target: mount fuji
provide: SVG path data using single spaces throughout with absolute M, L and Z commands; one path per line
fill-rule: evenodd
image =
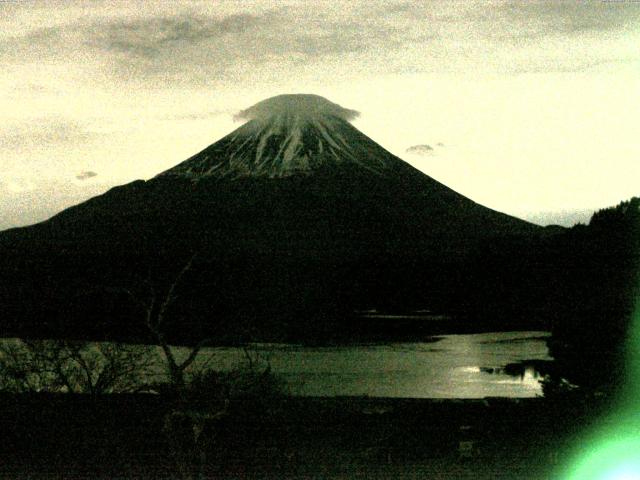
M 147 181 L 133 181 L 64 211 L 41 224 L 0 232 L 0 307 L 6 313 L 3 328 L 10 334 L 99 338 L 134 339 L 145 336 L 135 319 L 141 313 L 122 296 L 123 290 L 143 299 L 150 289 L 165 289 L 191 257 L 194 263 L 181 281 L 171 308 L 176 342 L 187 342 L 205 334 L 234 336 L 246 331 L 260 339 L 291 339 L 320 325 L 333 331 L 353 310 L 403 305 L 429 308 L 450 300 L 472 252 L 498 238 L 536 235 L 540 227 L 477 204 L 405 163 L 352 126 L 350 122 L 358 114 L 316 95 L 282 95 L 262 101 L 237 115 L 246 123 L 196 155 Z
M 241 113 L 236 117 L 251 119 L 246 124 L 198 154 L 161 175 L 179 175 L 195 178 L 206 176 L 229 177 L 255 176 L 275 178 L 306 174 L 310 174 L 319 169 L 334 169 L 354 167 L 379 175 L 389 171 L 395 162 L 388 153 L 349 124 L 348 120 L 357 114 L 315 95 L 282 95 L 263 101 Z

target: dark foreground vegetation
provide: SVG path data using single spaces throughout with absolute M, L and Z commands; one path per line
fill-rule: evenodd
M 577 433 L 596 417 L 601 407 L 597 400 L 576 397 L 550 402 L 544 399 L 512 400 L 501 399 L 450 401 L 350 398 L 323 399 L 282 397 L 268 402 L 247 401 L 235 403 L 226 416 L 205 422 L 195 441 L 190 429 L 167 431 L 167 420 L 172 408 L 166 397 L 158 395 L 107 395 L 101 396 L 57 394 L 6 395 L 0 396 L 2 478 L 140 478 L 222 478 L 237 479 L 270 478 L 339 478 L 548 479 L 576 440 Z
M 22 302 L 3 287 L 9 333 L 16 336 L 143 341 L 162 348 L 170 389 L 155 388 L 156 394 L 108 394 L 104 378 L 122 378 L 121 359 L 132 359 L 129 351 L 91 351 L 73 344 L 25 343 L 27 350 L 4 350 L 16 358 L 32 355 L 22 366 L 46 365 L 47 378 L 61 391 L 72 391 L 63 379 L 82 378 L 95 358 L 108 360 L 114 368 L 84 375 L 87 394 L 15 393 L 0 396 L 3 442 L 1 476 L 8 478 L 322 478 L 465 478 L 546 479 L 578 432 L 601 412 L 628 376 L 625 347 L 637 301 L 640 243 L 640 198 L 596 213 L 588 225 L 489 240 L 441 264 L 434 258 L 378 256 L 319 265 L 312 259 L 288 258 L 262 263 L 260 258 L 243 258 L 219 264 L 191 250 L 176 258 L 160 250 L 152 266 L 141 257 L 113 264 L 109 284 L 100 279 L 101 269 L 74 268 L 46 260 L 46 284 L 11 276 L 28 272 L 34 259 L 15 260 L 4 285 L 19 285 L 20 294 L 38 301 Z M 187 379 L 186 374 L 205 339 L 210 345 L 261 340 L 318 343 L 402 339 L 435 333 L 425 322 L 377 323 L 350 314 L 373 307 L 385 311 L 429 309 L 433 313 L 445 313 L 460 325 L 483 329 L 551 328 L 553 335 L 549 344 L 555 363 L 546 367 L 545 398 L 524 401 L 490 400 L 486 402 L 291 398 L 281 395 L 267 368 L 258 371 L 235 397 L 229 394 L 228 379 L 206 371 L 201 378 Z M 43 390 L 39 372 L 13 368 L 7 371 L 16 391 Z M 61 271 L 75 282 L 66 286 L 76 296 L 52 296 Z M 193 345 L 186 360 L 174 357 L 172 344 Z M 41 325 L 10 323 L 22 318 L 40 318 Z M 49 365 L 66 365 L 71 375 L 49 370 Z

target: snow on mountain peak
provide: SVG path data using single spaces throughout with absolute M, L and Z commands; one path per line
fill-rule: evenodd
M 317 95 L 305 94 L 287 94 L 266 99 L 240 112 L 235 118 L 248 121 L 236 130 L 201 152 L 164 173 L 160 176 L 176 175 L 194 178 L 209 176 L 232 178 L 254 176 L 275 178 L 302 174 L 306 175 L 321 168 L 341 168 L 347 165 L 356 166 L 375 174 L 381 174 L 399 160 L 353 127 L 349 122 L 360 114 L 356 111 L 345 108 Z

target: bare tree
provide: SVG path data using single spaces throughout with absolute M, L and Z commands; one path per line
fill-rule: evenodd
M 212 339 L 206 337 L 190 348 L 186 358 L 179 360 L 166 335 L 170 307 L 174 304 L 177 298 L 177 291 L 185 277 L 193 267 L 197 254 L 195 252 L 188 260 L 164 290 L 164 294 L 148 277 L 142 283 L 146 293 L 136 295 L 129 289 L 122 290 L 141 311 L 144 324 L 163 353 L 166 370 L 173 389 L 177 395 L 178 403 L 172 410 L 165 415 L 163 429 L 167 438 L 170 450 L 180 477 L 186 480 L 203 478 L 203 469 L 206 462 L 206 452 L 200 438 L 205 425 L 214 424 L 227 416 L 229 403 L 229 398 L 226 394 L 222 405 L 214 412 L 205 411 L 190 408 L 188 398 L 186 372 L 194 363 L 203 347 L 211 343 Z
M 123 291 L 129 298 L 142 312 L 142 321 L 163 353 L 167 373 L 172 385 L 179 396 L 184 395 L 186 385 L 185 374 L 188 368 L 192 366 L 202 348 L 212 343 L 212 338 L 204 338 L 190 348 L 186 358 L 179 360 L 166 335 L 169 309 L 177 299 L 177 290 L 181 285 L 186 274 L 192 269 L 197 253 L 191 256 L 171 282 L 162 292 L 148 277 L 142 283 L 147 292 L 135 295 L 129 288 L 115 289 Z
M 176 275 L 163 285 L 158 281 L 153 281 L 150 274 L 131 289 L 117 288 L 112 290 L 123 292 L 140 311 L 140 319 L 163 353 L 164 365 L 172 388 L 177 395 L 177 403 L 164 417 L 164 431 L 179 474 L 184 479 L 204 478 L 203 468 L 206 464 L 207 436 L 201 434 L 208 429 L 215 429 L 229 414 L 231 397 L 250 393 L 253 387 L 268 391 L 269 387 L 265 388 L 273 378 L 268 364 L 260 374 L 256 374 L 256 368 L 260 369 L 260 356 L 246 345 L 243 350 L 248 367 L 247 371 L 236 371 L 225 374 L 208 370 L 206 362 L 193 369 L 196 360 L 204 347 L 213 344 L 214 339 L 210 337 L 204 338 L 188 348 L 188 354 L 182 356 L 166 336 L 172 321 L 172 308 L 178 298 L 178 291 L 184 287 L 185 279 L 193 268 L 197 253 L 189 258 Z M 274 380 L 272 390 L 279 388 Z M 194 371 L 187 377 L 189 369 Z
M 153 347 L 146 346 L 109 343 L 74 342 L 61 340 L 31 340 L 7 339 L 0 342 L 0 389 L 14 392 L 62 392 L 99 394 L 140 392 L 148 387 L 147 379 L 152 377 L 155 354 Z

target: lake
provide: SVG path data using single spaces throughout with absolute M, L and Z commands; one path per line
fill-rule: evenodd
M 504 368 L 528 360 L 551 360 L 545 340 L 551 333 L 539 331 L 519 331 L 435 336 L 430 342 L 330 347 L 317 348 L 286 345 L 254 345 L 251 354 L 270 364 L 272 371 L 285 379 L 292 394 L 304 396 L 355 396 L 425 398 L 468 398 L 501 397 L 522 398 L 542 395 L 540 376 L 534 367 L 525 364 L 520 368 Z M 205 355 L 211 367 L 226 370 L 238 364 L 244 354 L 239 348 L 210 349 Z

